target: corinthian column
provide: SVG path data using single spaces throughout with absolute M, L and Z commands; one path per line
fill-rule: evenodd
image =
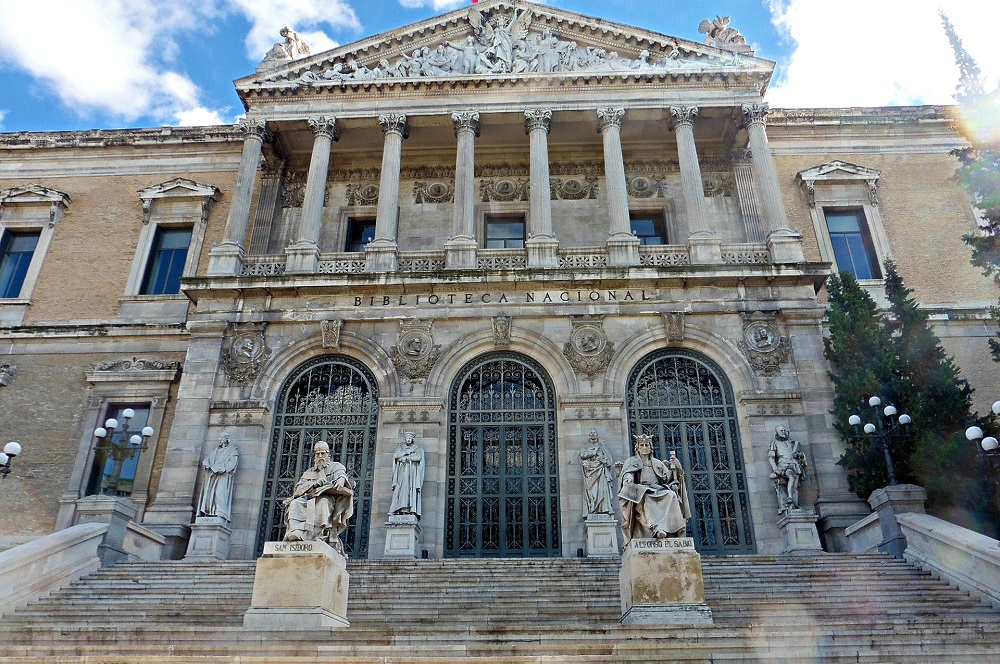
M 765 128 L 766 116 L 769 111 L 768 104 L 749 104 L 742 107 L 745 124 L 748 134 L 749 148 L 752 156 L 751 163 L 764 223 L 769 232 L 767 241 L 771 249 L 772 259 L 775 263 L 798 263 L 804 261 L 801 236 L 789 228 L 781 194 L 779 180 L 767 139 Z
M 244 252 L 243 245 L 248 225 L 251 202 L 265 136 L 265 121 L 261 119 L 246 119 L 238 125 L 244 134 L 244 143 L 223 240 L 220 244 L 211 250 L 208 272 L 213 276 L 238 275 L 241 271 Z
M 322 222 L 331 147 L 333 141 L 339 140 L 339 131 L 335 117 L 321 117 L 308 118 L 307 122 L 314 134 L 314 140 L 299 224 L 298 236 L 295 243 L 286 249 L 287 262 L 286 269 L 287 273 L 312 273 L 317 271 L 320 251 L 318 244 Z
M 375 237 L 366 247 L 366 270 L 370 272 L 382 272 L 397 270 L 397 239 L 401 158 L 402 142 L 408 135 L 407 117 L 403 114 L 386 114 L 379 116 L 378 120 L 381 125 L 384 136 L 384 144 L 376 219 Z
M 551 198 L 547 138 L 551 125 L 552 111 L 548 109 L 532 109 L 524 112 L 525 120 L 525 130 L 529 138 L 530 168 L 530 206 L 525 246 L 528 252 L 528 267 L 558 267 L 558 243 L 552 231 Z
M 623 156 L 621 142 L 621 129 L 625 113 L 624 108 L 603 108 L 597 110 L 598 123 L 597 131 L 602 134 L 605 166 L 605 186 L 608 202 L 609 226 L 608 253 L 610 265 L 639 265 L 639 239 L 632 235 Z
M 707 207 L 705 201 L 702 176 L 695 142 L 693 126 L 698 113 L 698 107 L 672 107 L 670 111 L 671 117 L 671 127 L 675 132 L 682 185 L 682 190 L 688 222 L 688 243 L 691 263 L 700 264 L 721 262 L 721 241 L 713 230 L 709 227 Z
M 446 267 L 451 268 L 476 268 L 475 211 L 474 170 L 475 162 L 475 140 L 480 134 L 479 112 L 465 111 L 452 113 L 457 145 L 453 218 L 453 236 L 445 243 L 446 257 Z

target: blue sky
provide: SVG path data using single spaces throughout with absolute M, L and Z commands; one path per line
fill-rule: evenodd
M 284 24 L 292 25 L 313 46 L 313 53 L 468 5 L 467 0 L 129 0 L 0 0 L 0 132 L 231 123 L 243 112 L 231 81 L 251 73 Z M 841 0 L 835 3 L 815 0 L 754 0 L 696 3 L 677 0 L 552 0 L 547 4 L 700 42 L 699 21 L 726 14 L 761 56 L 779 64 L 766 99 L 774 106 L 844 106 L 949 103 L 958 74 L 937 15 L 939 0 Z M 966 46 L 994 84 L 1000 71 L 1000 53 L 992 33 L 1000 22 L 1000 2 L 949 0 L 946 8 Z

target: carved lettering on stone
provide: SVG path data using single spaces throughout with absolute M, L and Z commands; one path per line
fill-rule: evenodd
M 613 354 L 614 344 L 608 340 L 603 328 L 603 317 L 597 316 L 585 316 L 576 318 L 571 321 L 572 329 L 569 341 L 564 344 L 564 354 L 576 372 L 590 379 L 605 371 Z
M 390 347 L 390 358 L 398 371 L 411 382 L 421 382 L 427 377 L 440 355 L 440 346 L 433 343 L 432 331 L 433 321 L 424 322 L 417 319 L 410 321 L 401 321 L 398 345 Z
M 320 323 L 322 339 L 322 346 L 325 348 L 340 348 L 340 337 L 344 322 L 340 319 L 332 319 L 330 320 L 325 320 Z
M 759 313 L 746 317 L 742 337 L 737 347 L 742 351 L 756 374 L 768 376 L 777 375 L 780 371 L 780 364 L 788 361 L 790 354 L 790 341 L 788 337 L 781 336 L 773 317 Z
M 271 351 L 266 344 L 265 334 L 268 324 L 264 322 L 259 324 L 253 323 L 242 325 L 231 323 L 224 344 L 223 368 L 226 374 L 231 381 L 240 385 L 247 385 L 255 380 L 264 364 L 271 357 Z

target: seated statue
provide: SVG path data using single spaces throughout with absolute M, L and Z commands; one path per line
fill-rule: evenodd
M 344 553 L 340 535 L 346 528 L 354 510 L 354 483 L 348 475 L 345 466 L 331 459 L 329 445 L 321 440 L 314 445 L 314 465 L 303 472 L 294 489 L 293 496 L 284 501 L 286 526 L 284 541 L 311 541 L 318 540 L 326 542 L 339 552 Z
M 636 438 L 636 454 L 625 461 L 622 471 L 621 486 L 619 497 L 623 521 L 622 525 L 625 544 L 634 538 L 655 538 L 682 537 L 686 529 L 686 522 L 690 514 L 683 471 L 675 453 L 671 452 L 669 463 L 665 463 L 653 457 L 651 436 L 639 434 Z

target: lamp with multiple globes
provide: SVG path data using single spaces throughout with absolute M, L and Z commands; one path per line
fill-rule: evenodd
M 4 446 L 3 451 L 0 455 L 0 479 L 5 478 L 11 471 L 11 463 L 14 457 L 18 456 L 22 451 L 22 446 L 17 442 L 11 441 Z
M 1000 442 L 995 436 L 985 436 L 982 428 L 978 426 L 969 426 L 965 432 L 966 438 L 970 441 L 974 442 L 978 441 L 981 455 L 988 462 L 994 482 L 1000 484 Z M 996 401 L 992 405 L 991 409 L 994 422 L 1000 417 L 1000 401 Z
M 147 441 L 154 433 L 154 429 L 148 426 L 144 427 L 139 434 L 129 435 L 129 423 L 135 412 L 130 408 L 126 408 L 122 413 L 121 434 L 119 440 L 115 440 L 115 435 L 120 423 L 114 418 L 107 419 L 103 427 L 95 428 L 94 435 L 96 439 L 94 451 L 107 453 L 114 463 L 112 472 L 102 481 L 102 488 L 112 488 L 118 485 L 125 462 L 133 458 L 147 448 Z
M 897 410 L 895 406 L 888 404 L 881 408 L 883 400 L 878 396 L 871 396 L 867 401 L 868 406 L 872 409 L 870 422 L 865 423 L 861 428 L 862 418 L 856 414 L 849 416 L 848 423 L 856 430 L 856 439 L 866 436 L 881 447 L 885 458 L 890 485 L 897 485 L 898 481 L 890 447 L 891 440 L 895 436 L 909 436 L 909 425 L 913 419 L 906 413 L 897 415 Z

